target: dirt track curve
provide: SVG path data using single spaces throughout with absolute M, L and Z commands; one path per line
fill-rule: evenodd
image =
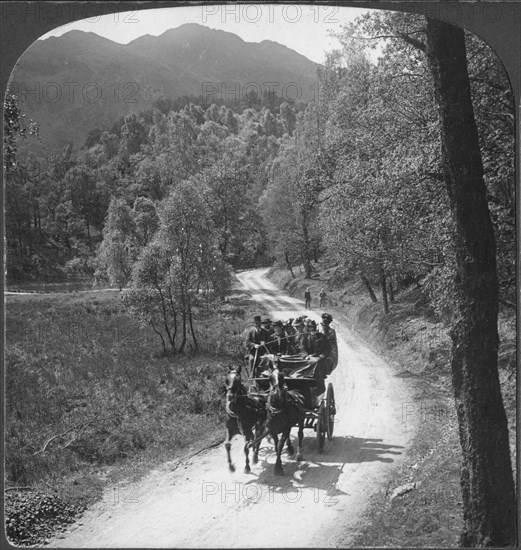
M 339 345 L 339 366 L 329 378 L 334 387 L 338 411 L 332 441 L 326 441 L 324 454 L 319 454 L 315 433 L 308 429 L 304 432 L 303 461 L 299 463 L 283 454 L 284 476 L 273 476 L 274 453 L 272 444 L 266 440 L 262 443 L 259 463 L 252 466 L 251 474 L 244 474 L 243 440 L 238 436 L 233 440 L 232 450 L 236 473 L 228 472 L 224 445 L 203 451 L 177 467 L 169 463 L 151 473 L 135 487 L 131 486 L 119 494 L 110 492 L 85 515 L 70 533 L 50 544 L 55 547 L 206 547 L 210 548 L 293 547 L 349 547 L 370 496 L 384 488 L 387 473 L 400 462 L 415 430 L 410 418 L 404 418 L 403 410 L 409 410 L 406 385 L 391 368 L 345 327 L 336 323 Z M 285 319 L 307 313 L 318 321 L 320 311 L 305 312 L 303 301 L 286 296 L 264 277 L 266 270 L 239 272 L 238 277 L 243 287 L 268 308 L 273 318 Z

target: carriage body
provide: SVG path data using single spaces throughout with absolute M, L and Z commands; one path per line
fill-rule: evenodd
M 334 418 L 336 412 L 333 385 L 329 382 L 325 394 L 319 398 L 317 388 L 319 381 L 317 377 L 317 361 L 307 360 L 298 355 L 284 355 L 278 357 L 280 370 L 284 373 L 284 381 L 288 389 L 300 392 L 304 399 L 305 419 L 304 427 L 315 430 L 317 435 L 319 451 L 322 453 L 326 435 L 330 440 L 333 434 Z M 269 391 L 268 371 L 264 365 L 258 368 L 258 374 L 249 379 L 250 390 L 254 392 L 265 393 Z

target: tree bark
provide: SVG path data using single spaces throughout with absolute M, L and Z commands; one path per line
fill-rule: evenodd
M 164 338 L 163 337 L 163 336 L 159 330 L 157 330 L 153 322 L 151 321 L 150 320 L 150 324 L 154 332 L 159 335 L 160 338 L 162 343 L 163 351 L 166 355 L 167 350 Z
M 168 339 L 173 351 L 176 352 L 175 343 L 175 334 L 173 338 L 168 324 L 168 318 L 166 310 L 165 299 L 162 291 L 160 287 L 156 286 L 161 300 L 163 319 L 163 323 Z
M 456 321 L 451 331 L 452 347 L 452 378 L 463 458 L 461 472 L 464 524 L 460 542 L 462 546 L 482 547 L 489 546 L 514 546 L 516 542 L 516 503 L 506 418 L 500 388 L 497 364 L 498 344 L 497 318 L 498 314 L 498 285 L 494 234 L 487 202 L 480 149 L 470 92 L 463 30 L 448 24 L 427 18 L 427 56 L 433 78 L 436 101 L 439 109 L 444 176 L 455 226 L 456 278 Z
M 285 253 L 285 259 L 289 270 L 293 279 L 295 279 L 295 277 L 289 257 L 288 253 L 285 250 L 284 255 Z
M 372 302 L 376 303 L 377 302 L 377 298 L 371 286 L 369 281 L 366 276 L 362 273 L 360 275 L 361 279 L 367 290 L 369 294 L 372 301 Z
M 387 314 L 389 313 L 388 297 L 387 290 L 387 286 L 385 272 L 382 268 L 380 271 L 380 282 L 382 294 L 384 313 Z
M 198 342 L 195 333 L 193 325 L 193 317 L 192 315 L 191 304 L 190 307 L 188 315 L 190 332 L 192 337 L 194 348 L 194 349 L 198 350 Z
M 178 349 L 179 353 L 184 353 L 184 349 L 186 344 L 187 336 L 187 314 L 185 309 L 183 309 L 182 314 L 182 338 L 181 343 Z
M 310 254 L 310 241 L 308 227 L 308 216 L 306 211 L 303 211 L 302 216 L 302 226 L 303 234 L 304 248 L 302 256 L 304 262 L 305 274 L 305 278 L 311 278 L 312 272 L 312 268 Z
M 395 296 L 392 281 L 392 279 L 390 275 L 388 278 L 388 284 L 389 298 L 391 303 L 395 303 Z

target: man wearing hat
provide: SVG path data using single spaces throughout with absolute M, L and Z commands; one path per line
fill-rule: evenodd
M 327 313 L 323 313 L 321 317 L 321 328 L 326 340 L 326 352 L 325 354 L 329 361 L 328 371 L 328 375 L 337 367 L 338 361 L 338 349 L 336 333 L 334 329 L 329 326 L 333 320 L 332 314 Z
M 246 339 L 246 346 L 248 353 L 249 366 L 253 376 L 255 375 L 254 369 L 256 368 L 263 356 L 269 352 L 268 348 L 264 344 L 269 341 L 270 336 L 267 330 L 261 326 L 261 317 L 258 315 L 253 318 L 255 326 L 248 331 Z
M 300 353 L 300 341 L 304 332 L 304 319 L 308 317 L 305 315 L 295 319 L 293 322 L 293 326 L 295 331 L 290 341 L 291 351 L 292 353 L 296 354 Z
M 278 320 L 273 323 L 274 333 L 270 338 L 270 342 L 269 348 L 271 353 L 275 355 L 279 354 L 286 355 L 289 353 L 289 348 L 288 337 L 285 332 L 282 321 Z
M 308 357 L 312 356 L 317 357 L 323 355 L 325 358 L 326 344 L 326 339 L 323 333 L 317 332 L 317 323 L 312 319 L 307 319 L 305 322 L 305 331 L 301 338 L 301 355 L 304 357 Z
M 268 331 L 270 337 L 269 340 L 271 340 L 274 333 L 274 331 L 272 327 L 271 319 L 267 317 L 261 321 L 264 328 Z
M 326 356 L 327 348 L 327 343 L 325 335 L 321 332 L 317 332 L 317 325 L 315 321 L 311 319 L 307 319 L 305 324 L 306 330 L 301 339 L 301 356 L 307 359 L 316 359 L 317 363 L 314 376 L 317 380 L 317 391 L 318 395 L 324 393 L 325 389 L 325 385 L 324 381 L 328 373 L 329 366 L 329 361 Z
M 287 339 L 288 347 L 288 354 L 294 354 L 299 352 L 295 348 L 295 339 L 298 332 L 293 324 L 294 320 L 295 319 L 291 318 L 283 323 L 283 329 Z

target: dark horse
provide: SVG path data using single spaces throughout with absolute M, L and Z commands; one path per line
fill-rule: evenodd
M 258 437 L 262 430 L 267 417 L 266 408 L 266 400 L 264 396 L 257 394 L 253 395 L 248 393 L 241 380 L 241 374 L 242 366 L 230 367 L 226 380 L 226 417 L 227 439 L 225 444 L 230 472 L 235 470 L 230 454 L 232 437 L 240 433 L 245 437 L 245 443 L 244 450 L 246 458 L 245 472 L 250 474 L 249 448 L 253 446 L 253 464 L 257 463 L 260 441 L 255 442 L 253 432 L 255 428 L 255 437 Z
M 266 428 L 262 435 L 250 445 L 254 447 L 262 438 L 269 434 L 273 439 L 277 455 L 274 473 L 277 475 L 283 475 L 281 455 L 285 442 L 288 441 L 288 449 L 291 455 L 293 450 L 290 441 L 290 431 L 293 426 L 298 425 L 298 436 L 297 461 L 303 460 L 301 452 L 302 447 L 305 412 L 303 405 L 304 401 L 302 394 L 294 390 L 288 390 L 285 386 L 283 373 L 275 366 L 269 377 L 270 388 L 267 400 L 267 415 Z M 280 441 L 277 434 L 281 434 Z

